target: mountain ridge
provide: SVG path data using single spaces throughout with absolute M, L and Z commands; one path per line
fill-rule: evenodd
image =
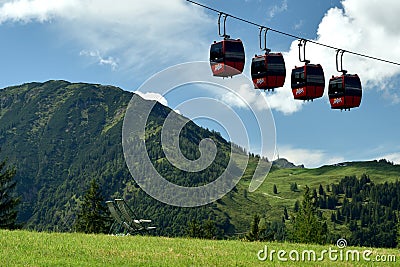
M 196 175 L 180 172 L 167 162 L 162 149 L 159 145 L 162 122 L 172 110 L 154 101 L 145 100 L 134 94 L 113 86 L 103 86 L 98 84 L 72 83 L 65 81 L 53 80 L 41 83 L 26 83 L 22 85 L 9 87 L 0 90 L 0 142 L 1 152 L 17 170 L 17 191 L 22 197 L 18 219 L 29 229 L 57 231 L 70 231 L 74 221 L 84 191 L 88 188 L 90 180 L 97 179 L 102 186 L 103 195 L 109 199 L 117 197 L 126 199 L 130 205 L 135 205 L 137 212 L 150 217 L 158 224 L 164 226 L 158 228 L 158 234 L 184 236 L 188 222 L 195 220 L 203 221 L 207 219 L 214 220 L 219 236 L 225 235 L 232 227 L 227 216 L 222 213 L 216 217 L 213 205 L 190 209 L 169 206 L 153 199 L 142 191 L 131 176 L 124 159 L 121 138 L 123 120 L 128 103 L 134 98 L 137 105 L 135 112 L 140 115 L 141 106 L 149 102 L 155 103 L 146 127 L 146 145 L 153 164 L 160 173 L 174 183 L 194 186 L 204 184 L 215 175 L 222 173 L 227 160 L 228 143 L 218 134 L 202 128 L 189 121 L 184 127 L 179 141 L 184 155 L 189 158 L 199 158 L 198 142 L 205 138 L 211 138 L 219 148 L 217 160 L 208 168 Z M 145 174 L 147 169 L 140 169 L 140 173 Z
M 304 168 L 304 166 L 303 164 L 299 165 L 295 165 L 294 163 L 290 162 L 285 158 L 279 158 L 273 161 L 273 165 L 278 167 L 281 168 Z
M 91 179 L 96 178 L 102 185 L 102 193 L 108 199 L 124 197 L 137 213 L 152 219 L 158 227 L 156 234 L 170 236 L 185 236 L 189 222 L 211 220 L 216 224 L 217 238 L 231 236 L 238 232 L 248 231 L 253 214 L 267 214 L 271 218 L 281 218 L 283 207 L 291 207 L 297 199 L 301 198 L 301 192 L 290 192 L 290 183 L 297 181 L 300 189 L 306 184 L 312 187 L 336 182 L 348 175 L 360 175 L 371 172 L 378 181 L 394 181 L 399 175 L 399 166 L 379 161 L 346 163 L 347 166 L 335 166 L 329 165 L 314 169 L 298 168 L 286 160 L 280 159 L 286 166 L 280 166 L 275 163 L 263 185 L 256 192 L 248 193 L 248 187 L 258 158 L 250 157 L 249 166 L 239 184 L 223 198 L 211 204 L 197 208 L 184 208 L 172 207 L 155 200 L 142 191 L 131 176 L 126 166 L 121 143 L 121 130 L 126 107 L 134 94 L 113 86 L 52 80 L 42 83 L 35 82 L 0 89 L 0 136 L 1 158 L 7 157 L 10 165 L 14 165 L 17 170 L 18 191 L 23 200 L 19 210 L 19 221 L 24 223 L 27 229 L 58 231 L 70 231 L 83 193 L 88 187 Z M 188 158 L 195 159 L 199 157 L 198 143 L 205 138 L 210 138 L 217 143 L 220 151 L 217 162 L 209 169 L 195 176 L 177 171 L 166 161 L 162 149 L 158 145 L 163 121 L 172 110 L 156 102 L 155 108 L 149 116 L 148 137 L 146 145 L 155 167 L 172 182 L 190 186 L 207 183 L 212 175 L 219 175 L 226 165 L 229 145 L 218 133 L 204 129 L 190 122 L 183 129 L 180 140 L 184 155 Z M 272 195 L 272 188 L 275 182 L 278 186 L 279 196 Z M 138 104 L 148 102 L 137 96 Z M 233 146 L 237 152 L 246 153 L 239 148 Z

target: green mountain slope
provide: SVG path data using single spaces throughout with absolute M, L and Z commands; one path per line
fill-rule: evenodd
M 51 81 L 43 83 L 31 83 L 0 90 L 0 144 L 2 155 L 8 157 L 9 163 L 17 167 L 18 192 L 23 196 L 19 214 L 19 221 L 25 223 L 25 227 L 41 230 L 69 231 L 74 221 L 80 198 L 93 178 L 97 178 L 102 186 L 103 194 L 106 198 L 125 197 L 138 213 L 150 218 L 159 226 L 159 234 L 172 235 L 184 235 L 189 221 L 210 219 L 215 222 L 221 235 L 229 230 L 230 224 L 226 216 L 215 216 L 211 205 L 194 209 L 188 209 L 172 207 L 159 202 L 146 195 L 135 183 L 126 167 L 121 144 L 122 123 L 126 108 L 133 94 L 114 87 L 89 84 L 75 84 L 63 81 Z M 185 174 L 179 177 L 170 172 L 172 166 L 161 164 L 166 176 L 177 182 L 189 181 L 190 186 L 203 183 L 210 179 L 210 172 L 220 173 L 224 168 L 226 157 L 224 151 L 228 149 L 228 143 L 218 135 L 201 128 L 189 122 L 184 128 L 182 136 L 183 154 L 196 157 L 198 141 L 206 137 L 213 139 L 220 148 L 219 161 L 202 175 Z M 171 110 L 157 103 L 150 116 L 147 128 L 148 138 L 146 146 L 152 155 L 152 161 L 157 162 L 163 161 L 163 153 L 158 141 L 162 122 Z M 147 102 L 137 97 L 138 109 Z
M 251 158 L 243 178 L 235 188 L 220 200 L 206 206 L 195 208 L 181 208 L 169 206 L 152 198 L 142 191 L 132 178 L 126 166 L 121 143 L 122 124 L 126 109 L 133 94 L 115 87 L 62 81 L 49 81 L 44 83 L 30 83 L 0 90 L 0 138 L 1 158 L 8 157 L 9 163 L 17 167 L 18 193 L 23 196 L 18 218 L 27 229 L 70 231 L 75 218 L 81 197 L 93 178 L 97 178 L 102 186 L 103 195 L 108 199 L 122 197 L 143 217 L 151 218 L 158 227 L 155 234 L 174 236 L 186 235 L 188 224 L 193 221 L 202 222 L 210 219 L 216 226 L 216 236 L 234 236 L 248 231 L 253 216 L 258 213 L 265 220 L 281 220 L 285 206 L 291 214 L 295 201 L 302 198 L 302 189 L 308 184 L 312 189 L 337 183 L 345 176 L 368 174 L 375 183 L 380 183 L 394 181 L 400 177 L 400 166 L 389 164 L 383 161 L 357 162 L 322 167 L 314 169 L 298 168 L 280 169 L 279 165 L 274 167 L 260 188 L 251 194 L 248 189 L 258 158 Z M 216 160 L 211 166 L 199 173 L 188 173 L 177 170 L 166 159 L 163 151 L 159 144 L 162 125 L 171 110 L 157 103 L 150 115 L 146 130 L 146 148 L 156 169 L 171 182 L 186 186 L 197 186 L 210 182 L 223 172 L 229 159 L 228 154 L 231 146 L 218 134 L 199 127 L 191 122 L 187 123 L 180 134 L 179 144 L 183 154 L 191 160 L 200 157 L 199 142 L 205 138 L 211 138 L 218 147 Z M 135 110 L 140 117 L 140 110 L 150 102 L 137 97 Z M 149 171 L 138 162 L 139 173 L 145 175 Z M 299 190 L 295 192 L 290 189 L 293 183 L 297 184 Z M 243 164 L 245 155 L 241 154 L 242 159 L 235 163 L 239 166 Z M 279 194 L 274 194 L 273 189 L 275 184 Z M 183 119 L 180 115 L 175 115 L 177 120 Z M 237 154 L 243 153 L 240 149 L 236 149 Z M 286 162 L 284 167 L 292 166 Z
M 123 161 L 121 157 L 120 138 L 120 129 L 116 126 L 121 124 L 127 102 L 130 98 L 130 94 L 116 88 L 85 84 L 73 84 L 63 81 L 51 81 L 44 83 L 31 83 L 20 86 L 7 88 L 0 91 L 1 114 L 0 119 L 0 145 L 2 152 L 17 169 L 18 191 L 24 196 L 20 214 L 20 221 L 27 222 L 27 226 L 42 229 L 54 228 L 65 229 L 69 227 L 73 218 L 78 198 L 86 188 L 89 180 L 95 178 L 110 179 L 109 184 L 115 190 L 120 187 L 124 169 Z M 114 170 L 110 174 L 107 170 Z

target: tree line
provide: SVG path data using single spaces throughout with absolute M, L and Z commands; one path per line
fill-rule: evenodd
M 16 182 L 14 179 L 16 171 L 14 167 L 7 166 L 7 162 L 7 160 L 0 161 L 0 229 L 15 229 L 20 226 L 16 223 L 17 213 L 17 207 L 20 201 L 20 198 L 16 196 L 15 192 Z
M 359 179 L 355 176 L 346 176 L 336 184 L 328 185 L 324 188 L 321 184 L 318 188 L 311 189 L 306 186 L 301 203 L 297 200 L 290 215 L 285 206 L 283 213 L 282 220 L 270 222 L 262 220 L 258 214 L 252 220 L 251 228 L 246 236 L 247 240 L 273 241 L 322 244 L 333 243 L 340 238 L 346 238 L 350 245 L 357 246 L 384 247 L 389 248 L 400 247 L 400 224 L 399 220 L 400 210 L 400 182 L 386 182 L 382 184 L 375 184 L 368 175 L 363 174 Z M 291 185 L 292 190 L 298 190 L 296 184 Z M 339 225 L 345 226 L 346 230 L 339 230 Z M 273 192 L 277 191 L 275 186 Z

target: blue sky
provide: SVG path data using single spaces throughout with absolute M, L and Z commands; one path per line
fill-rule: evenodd
M 154 74 L 176 64 L 193 61 L 208 61 L 209 46 L 215 40 L 219 40 L 217 28 L 217 14 L 180 0 L 150 0 L 146 1 L 132 0 L 79 0 L 18 0 L 12 1 L 0 0 L 0 25 L 2 70 L 0 88 L 29 82 L 53 79 L 114 85 L 133 92 Z M 275 120 L 277 148 L 281 157 L 285 157 L 297 164 L 304 164 L 309 168 L 337 162 L 386 158 L 400 164 L 399 120 L 400 108 L 399 79 L 400 67 L 344 53 L 344 67 L 350 73 L 359 73 L 364 89 L 361 107 L 347 112 L 331 110 L 326 95 L 310 104 L 293 100 L 289 86 L 290 80 L 287 75 L 286 86 L 265 94 Z M 348 50 L 394 61 L 400 62 L 400 2 L 395 0 L 371 0 L 315 1 L 275 0 L 271 1 L 251 0 L 198 0 L 198 2 L 248 20 L 282 31 Z M 227 32 L 234 38 L 241 38 L 244 42 L 247 59 L 244 74 L 249 76 L 250 60 L 255 53 L 259 53 L 257 27 L 227 18 Z M 295 65 L 299 65 L 296 40 L 274 33 L 268 33 L 268 46 L 274 51 L 284 52 L 288 73 Z M 319 63 L 323 65 L 327 80 L 332 74 L 338 74 L 335 69 L 335 51 L 307 43 L 306 56 L 313 63 Z M 242 96 L 254 104 L 258 101 L 253 92 Z M 172 108 L 177 103 L 180 95 L 166 100 Z M 249 146 L 255 151 L 258 144 L 254 143 Z M 185 97 L 190 98 L 189 92 Z

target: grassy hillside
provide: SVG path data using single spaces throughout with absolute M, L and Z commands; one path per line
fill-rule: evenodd
M 400 179 L 400 165 L 392 165 L 385 162 L 372 161 L 366 162 L 349 162 L 339 166 L 325 166 L 318 168 L 310 169 L 304 168 L 282 169 L 273 168 L 259 189 L 251 193 L 243 193 L 248 190 L 251 179 L 251 171 L 254 167 L 255 162 L 251 160 L 246 174 L 237 186 L 237 191 L 229 194 L 217 203 L 219 208 L 228 214 L 236 228 L 237 233 L 242 233 L 249 230 L 252 217 L 255 213 L 269 220 L 281 220 L 285 206 L 291 214 L 296 200 L 301 200 L 305 186 L 318 189 L 320 184 L 324 187 L 338 182 L 346 176 L 354 176 L 361 177 L 361 175 L 366 174 L 376 183 L 393 182 Z M 291 191 L 290 186 L 293 183 L 297 183 L 299 190 L 298 192 Z M 273 186 L 276 185 L 278 190 L 278 194 L 273 194 Z
M 280 266 L 397 266 L 400 259 L 400 251 L 395 249 L 372 249 L 367 261 L 362 259 L 362 254 L 367 248 L 348 247 L 343 249 L 338 249 L 335 245 L 329 246 L 306 245 L 286 243 L 282 244 L 276 243 L 269 243 L 219 240 L 208 240 L 139 236 L 117 236 L 51 233 L 41 233 L 22 231 L 3 231 L 0 234 L 1 249 L 0 254 L 1 261 L 0 266 Z M 286 257 L 288 262 L 278 261 L 277 254 L 273 254 L 273 262 L 269 259 L 260 262 L 256 254 L 267 246 L 268 250 L 283 250 L 287 252 Z M 323 250 L 330 250 L 338 250 L 337 254 L 332 254 L 332 258 L 337 255 L 336 261 L 331 261 L 326 253 L 323 261 L 309 260 L 306 253 L 304 262 L 301 256 L 303 252 L 313 250 L 319 258 Z M 346 254 L 348 250 L 361 252 L 361 258 L 359 262 L 350 255 L 346 262 Z M 288 254 L 295 249 L 299 254 L 299 261 L 292 261 Z M 342 251 L 343 260 L 340 260 L 340 251 Z M 377 260 L 382 260 L 378 264 Z

